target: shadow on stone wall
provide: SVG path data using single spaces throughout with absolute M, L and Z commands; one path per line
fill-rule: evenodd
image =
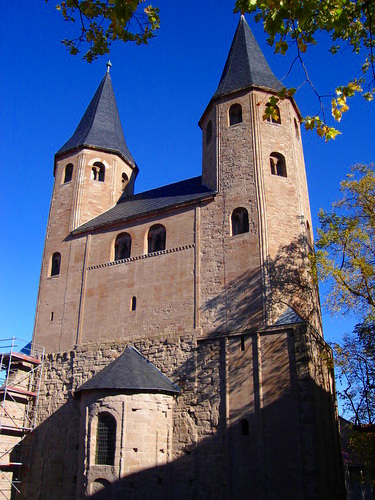
M 305 236 L 301 235 L 300 237 L 292 241 L 290 244 L 280 247 L 278 252 L 274 258 L 268 257 L 265 267 L 266 274 L 268 278 L 270 290 L 270 299 L 271 307 L 277 310 L 284 306 L 290 306 L 305 320 L 310 322 L 316 328 L 321 329 L 321 322 L 320 307 L 318 289 L 313 280 L 310 261 L 308 255 L 311 251 Z
M 281 247 L 274 258 L 268 257 L 264 266 L 244 273 L 226 285 L 221 293 L 206 302 L 202 308 L 202 313 L 209 319 L 213 310 L 215 314 L 213 321 L 214 327 L 212 334 L 254 330 L 264 325 L 265 308 L 270 322 L 276 321 L 282 311 L 289 307 L 293 309 L 305 320 L 311 322 L 316 328 L 321 329 L 320 307 L 318 291 L 313 282 L 308 255 L 310 250 L 305 237 L 302 235 L 289 244 Z M 264 287 L 263 283 L 267 283 L 267 293 L 264 293 Z
M 177 399 L 176 410 L 175 448 L 178 452 L 176 459 L 172 462 L 132 474 L 117 481 L 92 495 L 93 499 L 151 498 L 156 499 L 215 499 L 238 498 L 261 499 L 317 498 L 342 499 L 341 478 L 337 457 L 338 447 L 331 395 L 316 384 L 310 376 L 299 371 L 306 353 L 301 352 L 297 334 L 304 335 L 304 330 L 297 331 L 290 338 L 287 361 L 284 348 L 270 345 L 270 352 L 265 348 L 261 355 L 275 366 L 270 369 L 261 408 L 259 396 L 259 387 L 254 379 L 254 406 L 251 411 L 245 404 L 230 415 L 229 424 L 226 392 L 224 339 L 210 340 L 199 343 L 196 353 L 196 360 L 190 358 L 174 370 L 171 379 L 176 382 L 185 376 L 186 383 Z M 25 442 L 26 447 L 31 447 L 31 472 L 24 467 L 22 473 L 22 498 L 42 500 L 84 498 L 84 494 L 77 492 L 77 451 L 79 439 L 79 399 L 71 396 L 68 401 L 37 427 Z M 232 373 L 231 386 L 245 385 L 249 376 L 256 379 L 253 366 Z M 245 415 L 249 423 L 249 435 L 242 435 L 241 420 Z M 279 374 L 286 368 L 288 377 L 284 378 Z M 101 480 L 97 488 L 106 485 Z M 197 381 L 199 390 L 194 390 Z
M 299 272 L 306 266 L 306 256 L 301 250 L 304 241 L 296 241 L 282 248 L 274 259 L 268 259 L 265 269 L 243 274 L 238 280 L 229 284 L 222 293 L 205 304 L 204 311 L 215 311 L 217 326 L 211 336 L 198 341 L 182 362 L 178 361 L 179 340 L 160 340 L 158 346 L 144 351 L 140 340 L 131 343 L 182 389 L 176 401 L 174 439 L 175 459 L 170 463 L 132 474 L 95 493 L 91 498 L 214 499 L 235 498 L 264 499 L 317 498 L 342 499 L 343 495 L 337 431 L 331 394 L 312 378 L 307 367 L 311 359 L 308 349 L 307 328 L 305 323 L 286 329 L 281 333 L 272 332 L 273 340 L 263 345 L 261 356 L 263 365 L 267 367 L 267 381 L 262 380 L 262 397 L 260 393 L 259 358 L 256 330 L 262 323 L 262 273 L 268 277 L 273 303 L 293 306 L 302 317 L 308 319 L 317 314 L 316 298 L 309 275 Z M 25 453 L 31 452 L 31 470 L 23 467 L 21 477 L 23 498 L 40 500 L 84 498 L 77 490 L 79 430 L 79 401 L 72 394 L 77 387 L 70 358 L 65 361 L 71 379 L 66 388 L 70 395 L 66 403 L 44 420 L 25 441 Z M 238 368 L 228 371 L 228 347 L 226 338 L 218 336 L 230 332 L 244 333 L 254 354 L 246 365 L 237 358 Z M 236 391 L 247 390 L 249 377 L 252 381 L 253 393 L 243 398 L 243 404 L 229 409 L 227 391 L 229 385 Z M 248 419 L 249 435 L 243 435 L 240 421 Z M 171 361 L 166 363 L 162 354 L 168 350 Z M 102 357 L 97 366 L 97 372 L 104 366 Z M 106 485 L 102 480 L 97 489 Z

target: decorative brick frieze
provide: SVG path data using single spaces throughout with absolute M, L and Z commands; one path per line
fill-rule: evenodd
M 150 258 L 157 256 L 173 253 L 189 249 L 194 248 L 195 244 L 187 245 L 169 249 L 164 250 L 146 254 L 136 256 L 125 259 L 118 260 L 92 266 L 90 266 L 87 268 L 89 271 L 98 269 L 106 267 L 118 265 L 140 260 Z

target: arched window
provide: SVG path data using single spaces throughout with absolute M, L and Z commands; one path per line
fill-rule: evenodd
M 129 179 L 126 173 L 122 173 L 122 187 L 121 185 L 122 191 L 124 191 L 129 181 Z
M 285 177 L 287 177 L 286 165 L 284 156 L 278 153 L 273 152 L 270 156 L 270 160 L 271 174 L 274 175 Z
M 230 126 L 237 124 L 242 122 L 242 109 L 241 105 L 237 103 L 238 104 L 234 104 L 230 107 L 229 114 L 229 118 Z
M 60 274 L 61 256 L 61 255 L 59 252 L 55 252 L 52 257 L 51 264 L 51 269 L 50 276 L 56 276 Z
M 249 224 L 248 211 L 242 207 L 237 207 L 233 212 L 231 217 L 232 231 L 232 236 L 240 234 L 249 232 Z
M 278 124 L 281 124 L 281 117 L 279 108 L 277 105 L 273 105 L 273 111 L 272 115 L 268 116 L 267 121 Z M 266 108 L 268 108 L 272 105 L 269 103 L 268 103 L 266 104 Z
M 115 260 L 117 260 L 126 259 L 130 257 L 131 253 L 131 242 L 132 240 L 130 234 L 126 233 L 121 233 L 116 237 L 115 246 Z
M 148 236 L 148 253 L 151 253 L 159 251 L 165 250 L 166 246 L 166 230 L 164 226 L 160 224 L 155 224 L 149 229 Z
M 206 130 L 206 145 L 207 145 L 211 142 L 212 138 L 212 121 L 210 120 L 207 125 Z
M 241 431 L 241 435 L 244 436 L 249 436 L 249 423 L 247 419 L 242 419 L 240 422 Z
M 93 164 L 92 171 L 92 179 L 100 182 L 104 182 L 105 178 L 105 166 L 100 162 L 96 162 Z
M 133 296 L 131 300 L 131 311 L 136 311 L 136 296 Z
M 114 465 L 116 438 L 116 421 L 114 417 L 108 413 L 102 412 L 104 413 L 99 413 L 98 418 L 96 440 L 96 447 L 95 464 L 100 465 Z
M 109 496 L 111 495 L 110 491 L 112 486 L 112 484 L 107 480 L 103 478 L 98 478 L 92 483 L 91 488 L 91 494 L 94 495 L 98 493 L 103 493 L 103 489 L 104 491 L 105 489 L 107 494 L 109 491 Z
M 296 119 L 294 117 L 294 123 L 296 138 L 299 139 L 300 137 L 300 129 L 299 124 L 298 124 Z
M 73 168 L 73 164 L 69 163 L 70 164 L 66 165 L 65 170 L 64 179 L 64 183 L 70 182 L 72 180 Z

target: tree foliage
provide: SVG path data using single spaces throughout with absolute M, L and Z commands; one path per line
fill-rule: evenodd
M 332 279 L 331 291 L 328 295 L 328 305 L 332 311 L 352 312 L 362 315 L 364 321 L 371 322 L 375 320 L 375 175 L 374 166 L 355 165 L 341 184 L 342 199 L 334 203 L 330 212 L 319 211 L 320 228 L 318 232 L 316 259 L 318 274 L 321 279 Z
M 369 325 L 361 324 L 357 325 L 353 334 L 345 336 L 341 345 L 337 343 L 333 345 L 336 370 L 336 376 L 340 383 L 339 385 L 338 396 L 342 399 L 345 412 L 353 416 L 353 421 L 354 425 L 375 424 L 375 419 L 375 323 Z
M 327 33 L 332 41 L 329 50 L 332 55 L 339 54 L 348 47 L 361 58 L 361 69 L 358 74 L 354 74 L 352 79 L 335 89 L 329 97 L 332 116 L 338 123 L 349 108 L 347 99 L 359 93 L 368 101 L 373 99 L 375 91 L 375 40 L 374 36 L 375 16 L 375 2 L 371 0 L 311 0 L 307 1 L 295 0 L 236 0 L 235 11 L 253 13 L 256 22 L 262 22 L 265 31 L 268 35 L 268 43 L 274 47 L 275 52 L 285 55 L 292 47 L 296 52 L 295 60 L 300 62 L 305 73 L 306 81 L 310 84 L 320 103 L 320 113 L 316 116 L 308 116 L 303 119 L 307 130 L 315 129 L 319 135 L 327 140 L 336 136 L 339 132 L 328 124 L 325 111 L 327 106 L 322 95 L 318 93 L 313 83 L 310 79 L 303 59 L 303 55 L 311 45 L 316 45 L 318 33 Z M 280 94 L 279 99 L 285 98 Z
M 321 279 L 329 279 L 331 285 L 327 303 L 332 312 L 354 313 L 361 321 L 355 328 L 353 333 L 344 337 L 341 344 L 337 343 L 333 345 L 337 376 L 340 383 L 338 394 L 343 402 L 345 411 L 350 414 L 355 425 L 375 424 L 375 210 L 375 166 L 357 165 L 352 167 L 345 180 L 341 182 L 341 199 L 333 204 L 331 212 L 319 211 L 320 226 L 316 243 L 317 250 L 313 262 L 316 266 L 317 274 Z M 359 436 L 358 443 L 365 437 Z
M 159 28 L 159 9 L 153 6 L 144 0 L 63 0 L 56 5 L 56 9 L 61 12 L 64 20 L 75 28 L 76 32 L 74 38 L 66 38 L 62 42 L 71 54 L 75 55 L 80 52 L 83 47 L 85 51 L 83 57 L 89 64 L 99 56 L 109 53 L 111 44 L 116 41 L 129 42 L 134 42 L 138 45 L 147 44 L 150 38 L 154 36 L 155 30 Z M 51 0 L 44 0 L 50 3 Z

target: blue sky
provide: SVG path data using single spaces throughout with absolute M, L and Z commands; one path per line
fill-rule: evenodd
M 78 58 L 70 56 L 60 42 L 69 28 L 54 9 L 54 2 L 46 3 L 42 0 L 17 0 L 17 8 L 10 2 L 1 2 L 2 33 L 0 44 L 2 58 L 1 97 L 1 128 L 2 182 L 1 211 L 3 218 L 3 233 L 0 261 L 0 339 L 13 336 L 29 339 L 32 334 L 42 254 L 53 180 L 53 155 L 72 134 L 105 72 L 108 56 L 90 65 Z M 201 133 L 197 123 L 218 84 L 239 18 L 233 12 L 234 1 L 192 0 L 188 3 L 160 0 L 161 29 L 148 46 L 116 45 L 110 55 L 113 66 L 111 72 L 113 84 L 127 143 L 140 169 L 136 185 L 136 192 L 201 174 Z M 373 162 L 374 106 L 356 97 L 340 127 L 344 134 L 327 145 L 314 134 L 302 132 L 314 228 L 319 207 L 327 208 L 338 196 L 339 182 L 352 164 Z M 326 40 L 322 38 L 305 59 L 311 77 L 320 93 L 330 93 L 334 85 L 346 83 L 362 63 L 348 49 L 332 58 L 328 53 Z M 262 28 L 246 17 L 276 76 L 281 79 L 288 71 L 293 54 L 287 57 L 275 56 L 267 43 Z M 324 314 L 325 336 L 329 340 L 350 329 L 352 320 L 332 318 Z M 296 100 L 303 114 L 315 114 L 318 110 L 318 102 L 305 84 L 297 93 Z M 297 67 L 284 83 L 288 86 L 299 87 L 303 80 L 301 69 Z

